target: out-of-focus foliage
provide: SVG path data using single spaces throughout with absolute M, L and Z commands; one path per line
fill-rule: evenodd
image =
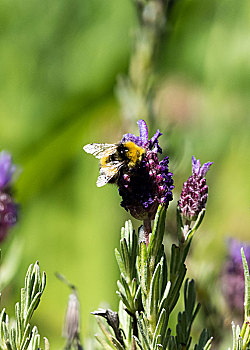
M 15 319 L 10 320 L 9 317 L 4 308 L 1 310 L 0 321 L 0 346 L 1 350 L 9 349 L 14 350 L 18 349 L 23 350 L 27 349 L 32 350 L 39 348 L 40 342 L 40 335 L 36 326 L 32 327 L 30 323 L 34 312 L 38 306 L 46 284 L 46 273 L 41 274 L 38 261 L 33 265 L 32 263 L 29 267 L 25 277 L 25 286 L 21 290 L 20 302 L 15 303 Z M 49 350 L 49 344 L 47 338 L 45 338 L 45 350 Z
M 20 164 L 23 170 L 16 187 L 16 197 L 22 205 L 19 225 L 11 233 L 21 237 L 24 245 L 19 276 L 23 276 L 30 262 L 38 259 L 47 273 L 48 283 L 45 297 L 39 311 L 39 333 L 48 336 L 52 349 L 64 343 L 58 341 L 68 295 L 54 276 L 55 271 L 63 272 L 78 288 L 83 319 L 82 332 L 87 335 L 87 323 L 90 311 L 96 309 L 102 301 L 108 301 L 116 307 L 118 300 L 115 296 L 115 282 L 118 272 L 115 268 L 114 247 L 118 245 L 120 226 L 127 215 L 119 205 L 118 195 L 111 185 L 98 190 L 95 185 L 98 169 L 96 161 L 83 154 L 81 147 L 88 142 L 116 142 L 124 132 L 133 132 L 132 126 L 125 127 L 119 116 L 119 111 L 113 92 L 118 72 L 126 72 L 131 45 L 133 28 L 137 23 L 131 1 L 74 0 L 70 1 L 16 1 L 1 0 L 0 5 L 0 148 L 12 152 L 15 163 Z M 250 4 L 248 0 L 237 2 L 230 0 L 217 1 L 183 0 L 173 4 L 167 25 L 167 32 L 160 48 L 160 56 L 156 66 L 160 77 L 156 99 L 157 118 L 149 129 L 159 128 L 163 133 L 161 144 L 170 157 L 170 165 L 175 174 L 175 200 L 179 196 L 183 182 L 191 173 L 191 155 L 195 155 L 202 161 L 214 161 L 213 170 L 209 176 L 209 194 L 206 221 L 194 241 L 193 257 L 189 264 L 198 286 L 204 293 L 215 288 L 214 280 L 221 268 L 224 250 L 224 236 L 229 235 L 244 240 L 248 239 L 250 186 L 249 181 L 249 117 L 250 69 L 249 22 Z M 11 295 L 16 302 L 22 279 L 17 277 L 11 287 L 2 294 L 12 306 Z M 10 236 L 2 248 L 3 257 L 11 240 Z M 219 304 L 217 291 L 212 303 Z M 170 207 L 168 221 L 174 214 Z

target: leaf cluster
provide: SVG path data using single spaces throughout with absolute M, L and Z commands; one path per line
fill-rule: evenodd
M 120 298 L 119 317 L 120 324 L 118 323 L 117 327 L 123 335 L 122 341 L 114 337 L 117 332 L 114 328 L 106 326 L 102 321 L 98 321 L 106 340 L 97 338 L 105 349 L 131 349 L 150 350 L 167 349 L 172 350 L 189 349 L 192 341 L 191 333 L 192 325 L 200 307 L 196 302 L 195 284 L 193 280 L 186 280 L 184 287 L 184 311 L 179 313 L 178 316 L 175 336 L 169 326 L 169 318 L 178 301 L 186 273 L 185 259 L 190 247 L 191 239 L 178 246 L 173 244 L 171 250 L 171 255 L 169 263 L 164 251 L 163 240 L 165 225 L 166 211 L 164 207 L 159 207 L 154 224 L 148 247 L 146 243 L 143 226 L 140 229 L 137 237 L 130 221 L 127 222 L 121 232 L 120 249 L 115 251 L 117 262 L 121 273 L 117 292 Z M 211 341 L 208 333 L 205 329 L 201 334 L 199 341 L 194 350 L 209 349 Z
M 46 277 L 45 272 L 41 275 L 39 264 L 37 261 L 36 263 L 29 266 L 25 279 L 25 286 L 21 290 L 21 298 L 20 302 L 17 302 L 15 306 L 15 318 L 12 322 L 9 317 L 4 308 L 2 310 L 0 316 L 0 350 L 37 350 L 40 345 L 40 335 L 36 326 L 32 327 L 30 322 L 34 312 L 38 306 L 46 284 Z M 47 339 L 45 337 L 45 350 L 49 350 L 49 344 Z

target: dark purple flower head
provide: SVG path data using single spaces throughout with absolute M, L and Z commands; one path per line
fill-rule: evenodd
M 249 266 L 250 262 L 250 244 L 245 242 L 241 242 L 235 239 L 228 239 L 228 256 L 223 268 L 222 275 L 222 291 L 228 305 L 231 310 L 238 313 L 243 313 L 244 294 L 245 286 L 245 282 L 242 262 L 241 253 L 242 246 Z
M 6 152 L 2 151 L 0 154 L 0 242 L 3 241 L 7 234 L 9 228 L 15 224 L 17 220 L 17 205 L 15 204 L 11 194 L 10 181 L 11 183 L 12 176 L 16 169 L 16 168 L 12 163 L 12 159 L 10 154 Z
M 13 173 L 16 171 L 16 167 L 12 162 L 12 158 L 10 154 L 4 151 L 0 152 L 0 190 L 4 189 L 7 185 L 8 186 L 12 178 Z
M 173 198 L 172 191 L 174 187 L 172 178 L 173 174 L 168 169 L 168 157 L 165 157 L 161 162 L 158 158 L 158 153 L 163 153 L 158 142 L 158 138 L 162 135 L 158 129 L 156 133 L 151 139 L 148 139 L 148 131 L 147 126 L 144 120 L 139 120 L 138 123 L 140 136 L 136 136 L 133 134 L 125 134 L 121 141 L 122 143 L 131 141 L 145 150 L 142 160 L 135 166 L 123 170 L 117 182 L 122 200 L 121 204 L 125 209 L 130 211 L 131 215 L 140 220 L 153 220 L 159 204 L 163 204 L 167 207 L 169 203 Z
M 194 156 L 192 158 L 192 175 L 188 179 L 183 185 L 182 192 L 179 201 L 179 207 L 182 214 L 184 218 L 190 221 L 195 221 L 202 209 L 204 209 L 206 205 L 208 193 L 208 186 L 206 185 L 206 181 L 205 176 L 208 171 L 210 167 L 213 163 L 209 162 L 205 163 L 201 168 L 200 160 L 196 160 Z

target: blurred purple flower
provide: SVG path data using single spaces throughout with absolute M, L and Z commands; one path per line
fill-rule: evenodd
M 148 140 L 148 131 L 146 123 L 144 120 L 139 120 L 138 123 L 140 137 L 129 133 L 124 135 L 121 141 L 121 143 L 131 141 L 136 144 L 136 145 L 145 149 L 145 153 L 140 163 L 134 167 L 127 169 L 122 173 L 117 182 L 122 200 L 121 204 L 125 209 L 130 211 L 131 215 L 137 219 L 142 220 L 153 220 L 159 204 L 164 204 L 167 208 L 169 203 L 173 198 L 172 191 L 174 187 L 172 178 L 173 174 L 168 169 L 168 157 L 165 157 L 161 162 L 158 157 L 158 153 L 163 153 L 159 145 L 158 138 L 162 135 L 158 129 L 152 138 Z
M 182 192 L 178 204 L 183 217 L 189 221 L 195 221 L 202 209 L 204 209 L 206 205 L 208 193 L 208 186 L 206 185 L 206 181 L 205 176 L 208 171 L 210 167 L 213 163 L 211 162 L 204 163 L 201 168 L 200 160 L 196 160 L 194 156 L 192 158 L 192 175 L 188 179 L 183 185 Z
M 10 154 L 7 152 L 4 151 L 0 152 L 0 190 L 4 189 L 7 185 L 8 186 L 12 178 L 13 173 L 16 171 L 16 167 L 12 162 L 12 158 Z
M 10 154 L 4 151 L 0 152 L 0 242 L 2 242 L 8 233 L 8 229 L 16 223 L 17 219 L 17 206 L 14 202 L 11 192 L 10 183 L 12 179 L 12 176 L 16 169 L 12 162 L 12 158 Z
M 230 309 L 234 312 L 243 313 L 244 305 L 244 298 L 245 282 L 242 262 L 241 253 L 242 246 L 249 266 L 250 262 L 250 244 L 245 242 L 241 242 L 232 238 L 228 240 L 228 256 L 223 269 L 222 274 L 222 288 L 223 294 Z

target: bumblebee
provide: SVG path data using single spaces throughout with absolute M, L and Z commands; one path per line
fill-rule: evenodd
M 96 183 L 98 187 L 101 187 L 108 183 L 115 183 L 118 181 L 121 170 L 128 170 L 138 165 L 141 161 L 145 153 L 146 152 L 144 148 L 140 147 L 130 140 L 126 142 L 121 142 L 117 144 L 96 143 L 88 144 L 82 148 L 84 151 L 91 154 L 100 160 L 100 172 Z

